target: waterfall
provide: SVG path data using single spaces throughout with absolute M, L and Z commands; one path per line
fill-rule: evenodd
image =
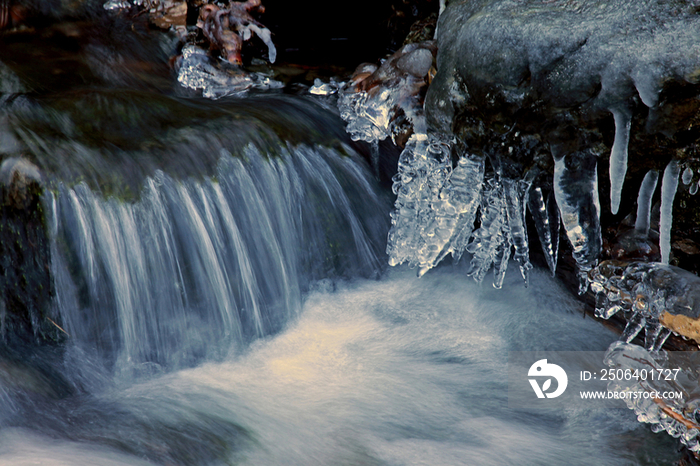
M 302 293 L 312 279 L 339 276 L 376 276 L 386 261 L 379 249 L 387 232 L 386 202 L 372 182 L 367 165 L 347 147 L 348 156 L 329 148 L 301 146 L 281 150 L 279 156 L 270 157 L 249 145 L 238 158 L 223 150 L 214 178 L 177 180 L 160 171 L 145 180 L 139 199 L 131 204 L 114 198 L 106 199 L 83 183 L 70 187 L 62 184 L 46 196 L 52 252 L 52 272 L 56 287 L 55 305 L 71 341 L 88 351 L 95 350 L 115 364 L 118 371 L 150 372 L 191 365 L 202 358 L 226 354 L 257 338 L 276 332 L 301 309 Z

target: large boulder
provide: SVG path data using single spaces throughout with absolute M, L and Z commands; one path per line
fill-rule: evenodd
M 535 182 L 546 190 L 558 180 L 551 177 L 558 170 L 580 185 L 585 177 L 596 176 L 593 167 L 608 175 L 582 183 L 600 190 L 568 211 L 561 194 L 558 200 L 565 222 L 568 214 L 587 211 L 591 217 L 571 223 L 572 228 L 591 226 L 586 239 L 591 245 L 578 262 L 589 265 L 614 242 L 620 220 L 613 215 L 633 212 L 639 186 L 648 170 L 662 170 L 675 160 L 665 178 L 668 192 L 681 172 L 688 171 L 675 203 L 684 218 L 694 218 L 698 215 L 685 199 L 697 190 L 698 150 L 700 127 L 700 3 L 696 1 L 626 0 L 600 1 L 566 0 L 475 0 L 450 2 L 438 23 L 438 72 L 426 96 L 426 113 L 431 131 L 456 136 L 459 151 L 486 155 L 506 177 L 518 178 L 533 168 L 541 174 Z M 562 186 L 568 201 L 574 202 L 581 188 Z M 694 245 L 697 229 L 687 227 L 683 233 Z M 582 240 L 567 229 L 575 253 Z M 675 254 L 684 255 L 675 245 L 679 238 L 673 233 Z M 667 197 L 667 214 L 675 199 Z

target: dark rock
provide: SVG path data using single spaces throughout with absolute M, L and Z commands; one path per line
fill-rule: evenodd
M 50 250 L 42 201 L 43 186 L 39 170 L 25 159 L 6 158 L 0 166 L 0 260 L 2 264 L 0 268 L 0 346 L 33 343 L 58 343 L 64 338 L 57 322 L 59 318 L 50 312 L 50 301 L 53 291 L 50 269 Z

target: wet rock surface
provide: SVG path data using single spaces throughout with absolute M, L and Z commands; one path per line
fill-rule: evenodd
M 63 337 L 56 321 L 61 321 L 51 310 L 49 304 L 54 292 L 49 268 L 50 258 L 46 220 L 42 203 L 43 186 L 39 170 L 25 159 L 9 158 L 2 161 L 0 168 L 0 353 L 4 353 L 7 346 L 60 343 Z

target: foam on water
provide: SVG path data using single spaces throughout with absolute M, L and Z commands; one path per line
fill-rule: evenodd
M 177 448 L 192 438 L 205 445 L 212 436 L 235 445 L 215 461 L 197 461 L 188 464 L 301 465 L 358 464 L 382 465 L 549 464 L 585 465 L 670 464 L 673 459 L 662 455 L 675 450 L 637 423 L 632 412 L 625 410 L 606 411 L 602 407 L 573 403 L 564 411 L 507 408 L 507 351 L 550 350 L 602 350 L 617 337 L 592 319 L 581 319 L 581 305 L 550 279 L 548 271 L 532 270 L 531 287 L 524 290 L 515 274 L 507 278 L 508 293 L 476 285 L 458 269 L 441 268 L 419 280 L 407 268 L 398 268 L 380 281 L 364 280 L 347 283 L 319 282 L 306 299 L 300 316 L 283 334 L 253 343 L 248 353 L 217 363 L 209 363 L 133 385 L 124 391 L 102 393 L 77 405 L 32 413 L 43 418 L 26 421 L 39 432 L 28 435 L 19 428 L 0 430 L 0 464 L 129 464 L 135 463 L 117 450 L 137 452 L 159 463 L 181 464 L 185 459 Z M 211 441 L 212 449 L 221 443 Z

